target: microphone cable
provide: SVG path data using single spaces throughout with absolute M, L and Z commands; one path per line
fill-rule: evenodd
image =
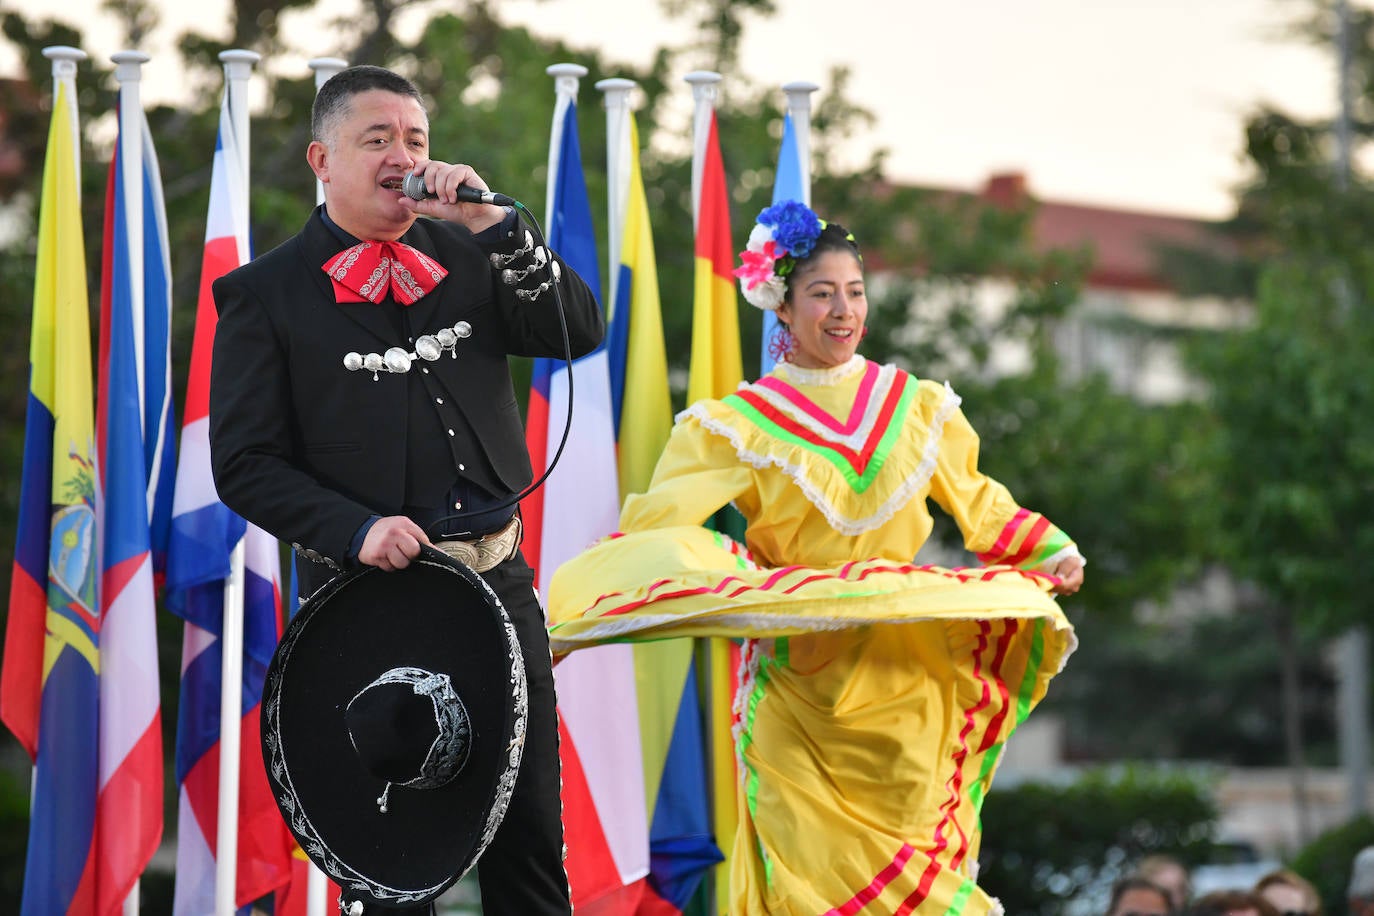
M 495 505 L 446 515 L 430 523 L 425 529 L 427 536 L 432 536 L 431 531 L 441 525 L 454 520 L 497 511 L 519 504 L 543 485 L 561 458 L 569 436 L 573 412 L 574 396 L 573 361 L 565 311 L 561 295 L 561 269 L 555 267 L 554 254 L 547 244 L 538 221 L 523 203 L 512 198 L 512 206 L 525 216 L 532 231 L 536 250 L 542 248 L 548 253 L 551 282 L 550 288 L 554 294 L 554 301 L 558 316 L 563 346 L 563 361 L 568 373 L 565 421 L 560 439 L 552 460 L 548 461 L 546 469 L 521 492 Z M 560 277 L 553 277 L 554 271 L 560 271 Z

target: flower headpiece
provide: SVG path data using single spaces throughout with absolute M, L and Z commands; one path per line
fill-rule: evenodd
M 810 255 L 826 223 L 802 202 L 789 200 L 766 208 L 760 213 L 744 251 L 739 254 L 743 264 L 732 272 L 740 278 L 741 288 L 746 301 L 758 308 L 771 311 L 780 307 L 786 292 L 786 277 L 791 273 L 797 261 Z

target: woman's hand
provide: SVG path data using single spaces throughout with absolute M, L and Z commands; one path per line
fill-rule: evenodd
M 1072 595 L 1078 591 L 1084 581 L 1084 563 L 1081 557 L 1075 556 L 1069 556 L 1061 560 L 1056 566 L 1052 573 L 1061 581 L 1052 588 L 1053 593 L 1060 595 Z

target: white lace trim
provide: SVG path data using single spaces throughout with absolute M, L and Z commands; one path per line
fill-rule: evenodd
M 838 384 L 853 374 L 862 371 L 867 362 L 866 357 L 856 354 L 846 362 L 837 366 L 818 369 L 810 369 L 796 366 L 789 363 L 777 363 L 774 373 L 794 384 L 800 384 L 821 386 Z
M 735 449 L 740 460 L 760 469 L 775 466 L 792 479 L 808 500 L 825 518 L 833 530 L 845 535 L 852 536 L 876 529 L 890 521 L 901 507 L 907 504 L 914 495 L 928 483 L 935 471 L 944 424 L 959 406 L 961 400 L 947 381 L 944 386 L 945 396 L 932 420 L 920 463 L 912 474 L 870 515 L 860 518 L 853 518 L 843 514 L 805 474 L 805 468 L 787 461 L 781 457 L 756 453 L 745 448 L 743 435 L 728 423 L 712 418 L 702 403 L 683 411 L 682 415 L 696 418 L 706 430 L 727 439 Z

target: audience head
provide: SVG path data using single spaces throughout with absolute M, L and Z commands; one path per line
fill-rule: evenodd
M 1196 900 L 1186 912 L 1188 916 L 1279 916 L 1278 911 L 1266 900 L 1254 892 L 1243 890 L 1227 890 L 1208 893 Z
M 1108 909 L 1107 916 L 1170 916 L 1174 911 L 1169 895 L 1165 890 L 1146 878 L 1136 875 L 1131 875 L 1117 881 L 1113 887 Z
M 1323 912 L 1319 894 L 1314 886 L 1299 875 L 1288 869 L 1278 869 L 1267 874 L 1261 878 L 1254 888 L 1255 893 L 1267 900 L 1281 916 L 1322 916 Z
M 1191 898 L 1191 883 L 1188 871 L 1180 861 L 1168 855 L 1157 854 L 1148 856 L 1141 860 L 1136 869 L 1136 874 L 1147 879 L 1168 892 L 1173 910 L 1181 911 Z
M 1358 853 L 1353 861 L 1347 892 L 1349 916 L 1374 916 L 1374 845 L 1363 849 Z

